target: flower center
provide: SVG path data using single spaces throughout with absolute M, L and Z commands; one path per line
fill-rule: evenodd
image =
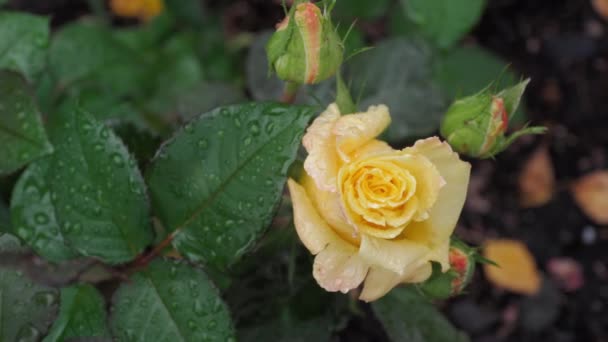
M 367 223 L 382 229 L 397 225 L 401 225 L 410 220 L 416 210 L 416 201 L 408 203 L 416 191 L 416 178 L 406 169 L 402 168 L 390 161 L 384 160 L 372 160 L 359 164 L 354 173 L 347 178 L 344 184 L 344 188 L 349 195 L 345 198 L 350 208 Z
M 395 238 L 402 232 L 410 222 L 426 220 L 429 216 L 428 212 L 433 205 L 443 181 L 433 164 L 426 157 L 412 154 L 397 153 L 372 157 L 346 164 L 339 170 L 338 181 L 342 208 L 349 222 L 357 231 L 379 237 L 386 238 Z

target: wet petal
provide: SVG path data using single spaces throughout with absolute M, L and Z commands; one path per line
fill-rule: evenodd
M 452 234 L 463 207 L 466 197 L 470 173 L 470 164 L 459 159 L 458 154 L 452 151 L 451 147 L 446 143 L 441 141 L 436 137 L 426 139 L 417 141 L 414 146 L 410 148 L 427 157 L 435 166 L 445 181 L 445 185 L 440 190 L 436 201 L 429 213 L 429 219 L 424 223 L 430 225 L 437 235 L 437 243 L 445 241 Z
M 387 240 L 366 235 L 362 235 L 361 244 L 359 252 L 360 256 L 368 263 L 373 266 L 382 267 L 396 273 L 401 277 L 406 276 L 428 260 L 421 259 L 431 251 L 428 247 L 422 244 L 404 239 Z
M 328 291 L 333 292 L 339 291 L 345 293 L 354 288 L 358 287 L 363 281 L 370 267 L 357 255 L 357 248 L 345 242 L 336 242 L 329 245 L 315 257 L 313 268 L 313 276 L 321 287 Z
M 310 176 L 304 175 L 301 182 L 308 196 L 316 210 L 327 223 L 340 237 L 358 246 L 360 238 L 351 224 L 347 221 L 342 209 L 340 202 L 340 195 L 336 192 L 331 192 L 320 189 L 316 187 L 316 184 Z
M 431 264 L 427 262 L 415 269 L 411 273 L 401 277 L 397 274 L 393 272 L 380 267 L 371 267 L 365 280 L 363 289 L 359 298 L 364 301 L 369 302 L 379 299 L 400 283 L 419 283 L 428 279 L 432 273 L 432 268 Z
M 331 104 L 320 116 L 316 118 L 308 129 L 303 138 L 303 144 L 308 153 L 308 157 L 305 159 L 304 168 L 308 174 L 312 177 L 319 188 L 329 191 L 336 191 L 336 178 L 338 167 L 338 158 L 336 151 L 335 137 L 333 135 L 332 130 L 335 124 L 340 117 L 340 113 L 337 105 Z
M 348 162 L 352 158 L 348 156 L 384 131 L 391 121 L 388 107 L 384 105 L 370 106 L 367 112 L 352 114 L 343 116 L 334 124 L 333 131 L 336 137 L 336 145 L 338 153 L 343 162 Z
M 328 245 L 333 242 L 337 241 L 341 242 L 341 239 L 321 217 L 312 204 L 304 188 L 293 180 L 289 178 L 288 185 L 293 205 L 294 215 L 294 224 L 299 237 L 302 242 L 309 250 L 312 254 L 316 254 L 322 251 Z

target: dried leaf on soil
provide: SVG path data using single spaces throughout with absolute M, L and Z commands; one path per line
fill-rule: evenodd
M 574 183 L 572 187 L 572 193 L 577 203 L 586 215 L 598 224 L 608 224 L 608 171 L 596 171 L 583 177 Z
M 520 201 L 521 206 L 526 207 L 537 207 L 546 204 L 552 197 L 555 185 L 555 179 L 553 167 L 547 146 L 541 146 L 535 151 L 525 164 L 519 177 Z
M 591 2 L 593 7 L 597 14 L 599 14 L 602 18 L 607 19 L 608 19 L 608 0 L 592 0 Z
M 541 284 L 541 278 L 534 259 L 527 247 L 521 242 L 516 240 L 501 239 L 497 240 L 489 240 L 483 245 L 484 257 L 494 261 L 499 267 L 488 264 L 484 265 L 484 272 L 489 281 L 496 286 L 519 294 L 532 295 L 539 291 Z

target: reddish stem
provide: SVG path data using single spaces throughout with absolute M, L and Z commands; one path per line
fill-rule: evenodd
M 285 85 L 284 91 L 280 101 L 283 103 L 288 104 L 293 104 L 295 100 L 298 91 L 300 87 L 300 84 L 293 82 L 287 82 Z
M 171 243 L 175 236 L 176 231 L 169 235 L 162 241 L 151 250 L 148 254 L 142 255 L 132 262 L 133 268 L 139 268 L 144 267 L 151 261 L 156 257 Z

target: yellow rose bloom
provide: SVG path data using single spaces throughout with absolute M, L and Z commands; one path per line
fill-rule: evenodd
M 425 281 L 432 273 L 431 260 L 440 263 L 444 272 L 449 269 L 450 238 L 465 201 L 471 166 L 460 159 L 448 144 L 434 137 L 417 141 L 414 146 L 395 151 L 386 143 L 375 139 L 390 123 L 389 109 L 383 105 L 371 106 L 367 112 L 341 116 L 337 104 L 332 104 L 309 127 L 303 139 L 303 144 L 309 154 L 304 163 L 305 174 L 299 183 L 289 178 L 288 185 L 293 204 L 295 226 L 301 241 L 315 256 L 313 274 L 319 285 L 329 291 L 347 292 L 363 284 L 360 300 L 371 301 L 378 299 L 400 283 L 416 283 Z

